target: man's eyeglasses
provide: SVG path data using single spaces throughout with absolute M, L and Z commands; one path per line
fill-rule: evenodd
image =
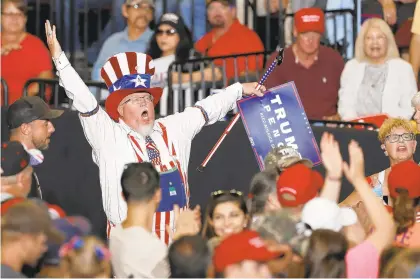
M 229 195 L 237 197 L 243 196 L 243 193 L 241 191 L 233 190 L 225 191 L 227 190 L 218 190 L 211 193 L 211 197 L 214 199 L 215 198 L 217 198 L 223 195 Z
M 167 36 L 171 36 L 177 33 L 178 32 L 174 29 L 164 30 L 158 29 L 156 32 L 157 35 L 162 36 L 160 35 L 166 34 Z
M 415 139 L 415 135 L 412 133 L 405 133 L 400 135 L 398 134 L 391 134 L 386 137 L 385 140 L 391 143 L 399 142 L 400 138 L 404 141 L 411 141 Z
M 135 105 L 138 105 L 145 102 L 152 102 L 154 99 L 152 95 L 146 95 L 148 96 L 137 97 L 131 98 L 127 100 L 123 103 L 122 102 L 121 106 L 130 102 Z

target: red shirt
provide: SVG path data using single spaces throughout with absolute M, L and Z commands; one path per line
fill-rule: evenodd
M 21 43 L 22 48 L 18 50 L 13 50 L 7 55 L 1 57 L 1 77 L 7 82 L 8 88 L 8 92 L 9 104 L 13 103 L 23 95 L 23 90 L 25 82 L 29 79 L 38 77 L 43 71 L 52 71 L 52 61 L 48 50 L 43 42 L 37 37 L 30 34 L 27 34 Z M 3 97 L 2 95 L 1 102 L 3 102 Z M 3 95 L 3 89 L 1 94 Z
M 208 57 L 223 56 L 256 52 L 264 52 L 264 47 L 259 36 L 254 31 L 243 25 L 237 20 L 235 20 L 227 32 L 220 37 L 213 44 L 214 30 L 211 31 L 202 37 L 195 45 L 196 50 Z M 263 56 L 257 58 L 256 60 L 255 56 L 237 58 L 237 74 L 238 76 L 242 74 L 246 71 L 246 59 L 248 59 L 248 72 L 252 72 L 263 67 Z M 226 75 L 228 80 L 235 77 L 235 68 L 234 59 L 226 59 Z M 222 67 L 223 65 L 223 60 L 215 60 L 215 65 Z
M 337 114 L 338 93 L 340 86 L 340 77 L 344 67 L 344 61 L 338 52 L 331 48 L 320 46 L 318 58 L 309 69 L 306 68 L 299 63 L 296 63 L 296 59 L 291 47 L 285 49 L 283 64 L 276 68 L 267 79 L 265 85 L 267 89 L 292 81 L 294 81 L 306 113 L 309 119 L 321 119 L 325 116 L 331 116 Z M 271 64 L 278 53 L 273 53 L 271 57 L 267 60 L 266 68 Z

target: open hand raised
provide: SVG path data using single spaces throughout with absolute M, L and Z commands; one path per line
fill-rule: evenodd
M 341 178 L 342 174 L 343 162 L 341 154 L 339 145 L 332 134 L 325 132 L 322 136 L 320 143 L 322 161 L 329 175 L 335 178 Z
M 350 165 L 343 161 L 343 170 L 348 180 L 354 185 L 357 181 L 358 180 L 365 179 L 364 160 L 364 155 L 362 150 L 358 143 L 356 141 L 352 140 L 349 144 L 348 148 L 349 152 Z
M 54 24 L 52 27 L 48 19 L 45 23 L 45 29 L 47 41 L 48 46 L 51 54 L 53 58 L 58 59 L 62 51 L 61 47 L 57 39 L 56 34 L 56 27 Z

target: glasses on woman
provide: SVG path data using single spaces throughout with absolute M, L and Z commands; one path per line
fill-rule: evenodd
M 167 36 L 171 36 L 177 33 L 178 32 L 174 29 L 164 30 L 158 29 L 156 32 L 156 34 L 159 36 L 163 36 L 161 35 L 166 34 Z
M 227 190 L 218 190 L 211 193 L 211 197 L 214 199 L 215 198 L 217 198 L 223 195 L 228 195 L 226 194 L 237 197 L 243 196 L 243 193 L 241 191 L 233 190 L 225 191 Z
M 385 140 L 391 143 L 399 142 L 400 138 L 404 141 L 411 141 L 415 139 L 415 135 L 412 133 L 405 133 L 400 135 L 398 134 L 391 134 L 386 137 Z
M 127 104 L 129 102 L 135 105 L 138 105 L 145 102 L 152 102 L 154 100 L 152 95 L 148 95 L 144 96 L 131 98 L 127 100 L 123 103 L 121 105 Z

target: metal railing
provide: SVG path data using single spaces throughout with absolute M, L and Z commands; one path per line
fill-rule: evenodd
M 175 61 L 169 67 L 168 72 L 167 93 L 162 98 L 168 98 L 167 111 L 162 112 L 163 106 L 159 114 L 164 115 L 181 111 L 187 107 L 215 92 L 214 90 L 221 89 L 236 82 L 249 82 L 258 81 L 263 73 L 263 69 L 266 61 L 271 52 L 255 52 L 233 55 L 197 58 L 179 62 Z M 234 66 L 234 76 L 228 76 L 225 68 Z M 251 61 L 255 67 L 250 68 Z M 166 103 L 165 99 L 162 103 Z
M 28 89 L 30 85 L 35 83 L 39 85 L 39 90 L 37 96 L 38 96 L 51 104 L 55 107 L 64 106 L 72 107 L 72 100 L 67 97 L 65 93 L 63 88 L 59 84 L 59 79 L 41 79 L 37 78 L 35 79 L 31 79 L 26 82 L 24 86 L 23 92 L 23 96 L 28 96 Z M 103 104 L 101 101 L 101 90 L 107 89 L 106 84 L 102 82 L 92 81 L 83 81 L 90 89 L 95 97 L 102 106 Z M 49 100 L 47 100 L 47 91 L 51 89 L 51 94 L 52 98 Z
M 341 121 L 325 120 L 309 120 L 310 124 L 313 126 L 323 127 L 336 128 L 350 128 L 368 130 L 376 130 L 378 129 L 377 125 L 373 124 L 374 123 L 356 122 Z
M 9 105 L 9 101 L 8 88 L 7 82 L 2 78 L 1 79 L 1 87 L 2 101 L 2 105 L 5 106 Z
M 126 24 L 121 12 L 121 7 L 126 0 L 29 0 L 30 10 L 28 14 L 27 30 L 45 40 L 44 32 L 42 23 L 49 18 L 57 27 L 57 36 L 64 50 L 69 54 L 71 63 L 85 80 L 90 79 L 89 65 L 94 63 L 103 43 L 112 33 L 123 30 Z M 192 31 L 195 41 L 209 30 L 209 24 L 207 20 L 207 12 L 204 0 L 155 0 L 155 19 L 165 12 L 175 12 L 183 17 L 187 25 Z M 286 13 L 286 9 L 279 10 L 276 16 L 270 13 L 265 16 L 265 25 L 263 29 L 257 20 L 257 0 L 237 0 L 237 5 L 243 5 L 236 9 L 242 11 L 244 6 L 245 13 L 238 12 L 238 16 L 241 22 L 258 32 L 265 32 L 264 36 L 261 36 L 266 49 L 271 50 L 279 44 L 283 46 L 285 32 L 280 27 L 276 35 L 270 24 L 273 18 L 277 18 L 277 26 L 284 26 L 285 19 L 292 19 L 293 14 Z M 326 11 L 327 33 L 328 44 L 338 47 L 338 43 L 354 42 L 357 32 L 358 4 L 359 0 L 355 0 L 354 9 L 346 9 Z M 344 38 L 336 35 L 341 32 L 341 27 L 336 28 L 339 20 L 345 29 L 350 28 L 342 17 L 351 17 L 353 34 L 351 39 L 346 31 Z M 287 35 L 289 36 L 293 28 L 290 28 Z M 151 22 L 150 27 L 154 28 L 154 22 Z M 329 27 L 332 23 L 333 31 Z M 267 4 L 270 0 L 264 0 Z M 283 0 L 278 0 L 280 4 Z M 273 41 L 276 36 L 277 40 Z
M 243 16 L 245 20 L 245 24 L 259 33 L 264 33 L 263 40 L 266 49 L 273 49 L 278 45 L 287 46 L 291 44 L 293 39 L 293 12 L 291 7 L 285 7 L 282 0 L 278 0 L 275 11 L 271 10 L 270 0 L 245 0 L 245 7 Z M 324 40 L 327 45 L 335 46 L 341 44 L 347 43 L 346 46 L 350 48 L 345 58 L 348 58 L 352 48 L 351 42 L 354 42 L 357 34 L 360 23 L 360 12 L 361 0 L 355 0 L 351 1 L 338 1 L 332 5 L 325 4 L 321 9 L 325 11 L 326 29 L 326 36 Z M 258 14 L 262 9 L 263 15 Z

